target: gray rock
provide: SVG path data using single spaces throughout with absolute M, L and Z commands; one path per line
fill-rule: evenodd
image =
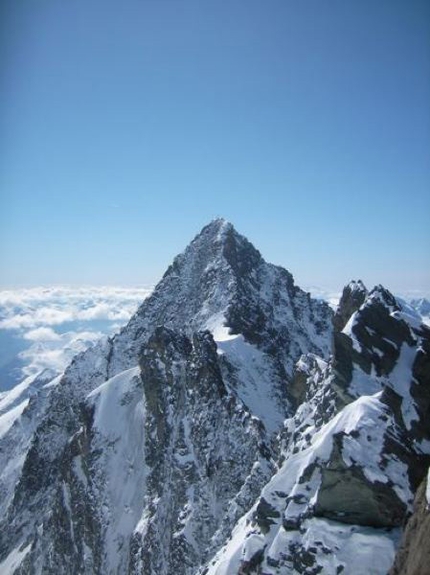
M 394 564 L 388 575 L 427 575 L 430 571 L 430 512 L 427 500 L 425 495 L 426 491 L 427 479 L 424 479 L 417 491 L 414 504 L 414 511 L 408 520 L 405 529 L 401 545 L 396 556 Z
M 356 281 L 352 280 L 344 289 L 340 301 L 333 320 L 333 324 L 336 331 L 342 331 L 349 319 L 361 306 L 364 302 L 368 292 L 361 280 Z

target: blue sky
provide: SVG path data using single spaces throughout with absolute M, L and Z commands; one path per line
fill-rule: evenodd
M 360 277 L 370 286 L 380 282 L 395 291 L 430 289 L 430 3 L 426 0 L 305 0 L 236 1 L 145 0 L 3 1 L 0 7 L 2 96 L 0 111 L 0 209 L 0 273 L 2 286 L 50 284 L 144 284 L 156 282 L 172 259 L 212 217 L 225 216 L 258 247 L 266 259 L 289 268 L 299 284 L 315 284 L 337 289 L 351 279 Z

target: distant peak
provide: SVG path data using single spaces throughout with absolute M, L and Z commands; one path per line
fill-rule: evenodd
M 333 320 L 333 325 L 338 331 L 342 331 L 352 315 L 359 309 L 364 302 L 368 294 L 368 291 L 361 280 L 352 280 L 345 287 L 342 294 L 337 311 Z
M 221 227 L 225 225 L 231 223 L 229 222 L 224 218 L 222 217 L 217 217 L 213 219 L 212 219 L 209 225 L 221 226 Z
M 233 238 L 242 238 L 242 236 L 238 233 L 230 222 L 223 218 L 216 218 L 203 227 L 199 233 L 195 237 L 191 244 L 191 246 L 197 247 L 202 245 L 207 246 L 208 244 L 221 246 Z
M 370 291 L 368 300 L 373 303 L 378 303 L 382 304 L 391 308 L 399 309 L 397 302 L 394 296 L 385 288 L 381 285 L 377 285 Z
M 215 218 L 208 224 L 202 229 L 201 234 L 205 232 L 214 233 L 212 234 L 222 235 L 228 231 L 231 230 L 235 231 L 233 226 L 230 222 L 223 218 Z
M 172 277 L 177 278 L 182 275 L 186 281 L 190 281 L 191 273 L 197 286 L 201 276 L 211 269 L 225 270 L 229 268 L 235 275 L 243 277 L 264 262 L 259 251 L 243 236 L 236 231 L 232 224 L 223 218 L 216 218 L 203 227 L 183 252 L 177 256 L 163 277 Z
M 350 292 L 363 292 L 367 294 L 369 292 L 368 291 L 363 282 L 359 279 L 360 280 L 351 280 L 347 286 L 345 287 L 349 288 Z

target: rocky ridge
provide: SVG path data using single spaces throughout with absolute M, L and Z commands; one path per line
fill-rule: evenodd
M 341 330 L 334 333 L 333 354 L 328 362 L 313 355 L 303 356 L 297 364 L 295 381 L 301 381 L 303 401 L 293 417 L 286 420 L 282 437 L 281 466 L 265 487 L 253 507 L 236 526 L 229 541 L 200 572 L 206 575 L 241 573 L 287 574 L 292 573 L 387 573 L 392 563 L 405 517 L 411 512 L 414 493 L 429 465 L 430 339 L 430 330 L 403 311 L 391 294 L 380 285 L 366 295 L 361 304 L 350 306 L 351 296 L 357 286 L 355 282 L 346 288 L 339 309 L 350 308 L 352 314 Z M 376 551 L 379 555 L 378 567 L 373 564 Z

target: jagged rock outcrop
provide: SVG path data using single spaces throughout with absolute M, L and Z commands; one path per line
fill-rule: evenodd
M 411 508 L 414 493 L 428 466 L 430 377 L 429 330 L 406 315 L 389 292 L 379 285 L 368 294 L 362 304 L 348 320 L 342 332 L 335 334 L 333 357 L 327 362 L 312 355 L 303 356 L 297 366 L 294 382 L 299 381 L 302 402 L 295 415 L 285 423 L 280 469 L 263 489 L 260 497 L 250 512 L 237 525 L 231 538 L 201 573 L 224 575 L 238 571 L 269 574 L 312 573 L 387 573 L 393 559 L 400 529 Z M 382 551 L 378 566 L 374 565 L 374 549 Z M 351 543 L 354 538 L 364 548 L 352 550 Z M 344 345 L 338 346 L 336 335 L 341 335 Z M 366 545 L 373 547 L 372 552 L 367 551 Z
M 357 281 L 353 280 L 344 288 L 333 321 L 334 326 L 337 331 L 342 331 L 349 319 L 361 306 L 363 304 L 368 293 L 367 289 L 364 285 L 361 280 Z
M 414 503 L 414 510 L 407 523 L 400 547 L 397 553 L 393 567 L 390 570 L 388 575 L 426 575 L 430 570 L 430 515 L 429 502 L 426 496 L 426 490 L 428 490 L 428 477 L 426 477 L 418 488 Z

